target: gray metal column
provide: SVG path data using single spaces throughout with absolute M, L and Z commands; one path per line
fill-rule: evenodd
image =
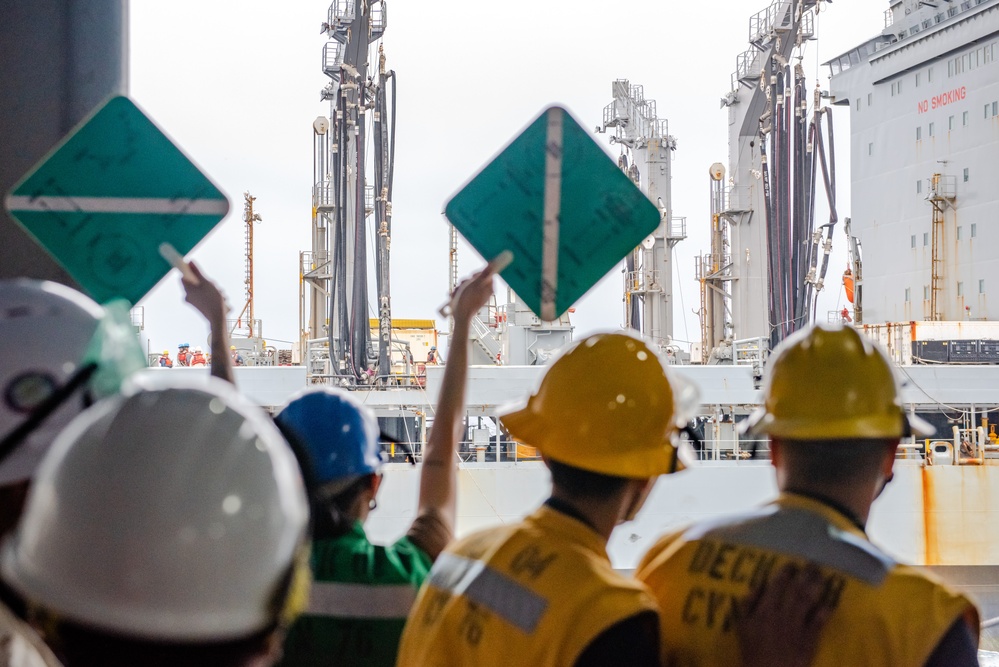
M 98 104 L 111 95 L 127 93 L 128 51 L 128 0 L 21 0 L 0 3 L 0 129 L 0 146 L 4 147 L 0 167 L 0 195 L 4 193 Z M 0 278 L 27 276 L 74 284 L 69 277 L 4 211 L 0 211 Z

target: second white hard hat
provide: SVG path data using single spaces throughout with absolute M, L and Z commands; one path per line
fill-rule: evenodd
M 103 314 L 103 309 L 85 295 L 61 284 L 24 278 L 0 281 L 0 439 L 5 438 L 23 424 L 39 406 L 64 385 L 79 368 Z M 0 465 L 0 486 L 30 478 L 42 457 L 60 430 L 84 408 L 83 392 L 79 391 L 68 397 L 47 419 L 29 433 Z
M 156 374 L 95 405 L 75 419 L 56 440 L 37 472 L 22 522 L 2 553 L 2 575 L 24 598 L 69 620 L 124 636 L 178 642 L 216 641 L 244 637 L 268 627 L 303 584 L 304 555 L 308 508 L 300 473 L 291 450 L 266 415 L 227 384 Z

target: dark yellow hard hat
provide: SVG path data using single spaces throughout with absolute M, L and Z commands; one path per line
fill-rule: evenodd
M 797 332 L 785 340 L 774 352 L 769 361 L 764 388 L 764 403 L 745 423 L 744 431 L 750 434 L 764 434 L 794 440 L 812 440 L 896 438 L 911 434 L 927 438 L 935 432 L 931 425 L 913 415 L 906 415 L 899 398 L 899 392 L 891 362 L 871 340 L 849 326 L 819 324 Z
M 550 366 L 537 390 L 520 409 L 501 415 L 501 420 L 513 437 L 535 447 L 544 455 L 554 460 L 589 471 L 630 478 L 647 478 L 683 469 L 675 442 L 678 425 L 677 394 L 697 394 L 689 384 L 680 391 L 678 382 L 671 378 L 658 355 L 642 339 L 623 333 L 609 333 L 590 336 L 573 345 Z

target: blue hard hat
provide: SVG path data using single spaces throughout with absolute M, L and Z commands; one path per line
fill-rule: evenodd
M 299 447 L 301 455 L 307 459 L 304 463 L 312 469 L 305 471 L 313 477 L 312 482 L 317 487 L 340 481 L 345 481 L 378 472 L 384 460 L 379 439 L 380 432 L 376 416 L 346 392 L 331 388 L 309 388 L 291 399 L 275 418 L 276 423 L 283 433 Z
M 178 345 L 178 348 L 185 348 L 190 347 L 189 343 L 182 343 Z

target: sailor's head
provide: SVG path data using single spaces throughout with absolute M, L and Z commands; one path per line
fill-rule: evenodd
M 680 456 L 678 430 L 687 421 L 679 407 L 694 388 L 673 377 L 658 353 L 641 338 L 623 332 L 591 335 L 570 347 L 548 368 L 538 389 L 521 408 L 500 416 L 504 425 L 513 437 L 537 448 L 549 464 L 554 486 L 573 495 L 603 497 L 618 492 L 630 494 L 629 509 L 621 519 L 632 518 L 644 500 L 655 478 L 685 468 Z

